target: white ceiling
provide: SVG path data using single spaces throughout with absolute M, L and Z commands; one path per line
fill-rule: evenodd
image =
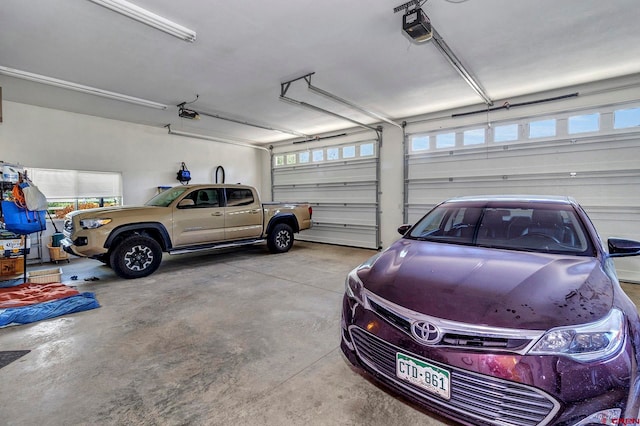
M 374 112 L 396 119 L 461 106 L 482 104 L 482 100 L 460 77 L 431 42 L 412 44 L 401 32 L 402 13 L 393 14 L 393 9 L 404 1 L 376 0 L 272 0 L 268 1 L 132 0 L 139 6 L 198 32 L 196 41 L 190 44 L 85 0 L 1 0 L 0 5 L 0 65 L 168 104 L 169 108 L 163 111 L 52 87 L 0 75 L 5 100 L 77 112 L 161 127 L 169 123 L 175 129 L 214 136 L 264 143 L 293 138 L 290 134 L 250 127 L 203 116 L 199 121 L 179 119 L 175 105 L 199 97 L 189 108 L 276 128 L 283 128 L 310 135 L 352 127 L 347 121 L 291 105 L 280 100 L 280 83 L 313 72 L 312 84 Z M 499 104 L 518 95 L 533 93 L 640 72 L 640 6 L 636 0 L 428 0 L 423 7 L 434 27 L 494 101 Z M 303 80 L 292 85 L 287 95 L 367 123 L 376 121 L 308 91 Z

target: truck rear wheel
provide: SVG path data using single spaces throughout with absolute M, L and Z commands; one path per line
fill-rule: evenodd
M 162 250 L 159 244 L 153 239 L 149 237 L 140 235 L 134 235 L 126 238 L 117 245 L 111 254 L 110 261 L 111 266 L 117 275 L 126 279 L 132 279 L 144 277 L 149 275 L 157 270 L 162 260 Z
M 284 223 L 281 223 L 274 226 L 267 239 L 267 243 L 269 250 L 273 253 L 283 253 L 289 251 L 293 244 L 294 240 L 294 234 L 292 228 L 288 225 Z

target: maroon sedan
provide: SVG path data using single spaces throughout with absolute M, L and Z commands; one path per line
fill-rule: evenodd
M 351 272 L 347 277 L 342 316 L 342 351 L 350 362 L 396 392 L 426 408 L 464 424 L 483 425 L 591 425 L 640 423 L 640 321 L 636 307 L 620 288 L 611 257 L 640 255 L 640 242 L 611 238 L 606 249 L 583 209 L 569 197 L 464 197 L 447 201 L 434 208 L 415 225 L 398 228 L 404 237 Z

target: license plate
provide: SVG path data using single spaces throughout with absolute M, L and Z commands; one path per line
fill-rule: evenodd
M 434 365 L 401 353 L 396 353 L 396 374 L 398 378 L 412 383 L 429 392 L 446 399 L 450 399 L 450 372 Z

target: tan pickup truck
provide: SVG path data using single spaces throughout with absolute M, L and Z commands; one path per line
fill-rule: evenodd
M 270 252 L 280 253 L 288 251 L 293 245 L 294 233 L 311 227 L 312 207 L 307 203 L 261 203 L 257 192 L 253 187 L 242 185 L 202 184 L 176 186 L 157 195 L 143 206 L 109 207 L 77 211 L 67 214 L 64 225 L 64 238 L 61 243 L 65 251 L 79 256 L 95 258 L 112 267 L 116 274 L 123 278 L 139 278 L 149 275 L 159 268 L 163 252 L 174 254 L 254 244 L 266 241 Z

